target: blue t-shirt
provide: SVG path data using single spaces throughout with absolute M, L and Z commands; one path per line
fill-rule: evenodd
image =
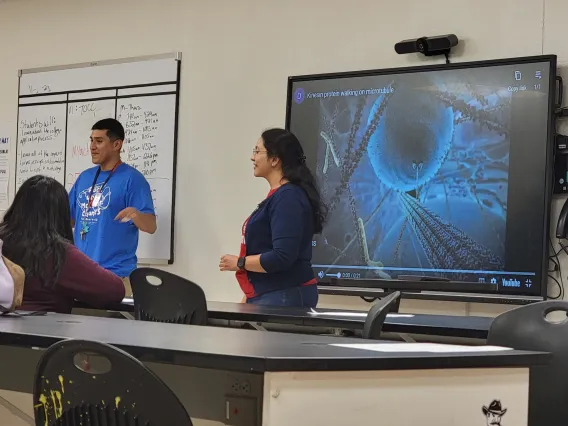
M 111 171 L 100 171 L 93 193 L 93 202 L 89 209 L 89 196 L 98 166 L 86 170 L 80 175 L 69 193 L 71 216 L 75 221 L 74 238 L 75 244 L 79 250 L 103 267 L 121 277 L 128 277 L 136 267 L 137 261 L 136 252 L 138 244 L 139 231 L 132 221 L 126 222 L 118 221 L 114 219 L 120 211 L 128 207 L 132 207 L 143 213 L 155 214 L 150 186 L 143 175 L 133 167 L 122 162 L 115 170 L 100 194 L 100 190 Z M 88 230 L 81 238 L 81 231 L 86 229 Z

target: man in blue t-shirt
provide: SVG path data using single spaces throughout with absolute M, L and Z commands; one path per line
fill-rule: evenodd
M 137 261 L 136 253 L 138 242 L 139 230 L 152 234 L 157 230 L 156 220 L 150 186 L 143 175 L 133 167 L 121 161 L 120 154 L 125 134 L 123 126 L 116 119 L 105 119 L 96 123 L 92 128 L 90 149 L 93 163 L 98 165 L 81 173 L 69 193 L 71 214 L 74 230 L 75 245 L 85 254 L 100 265 L 122 278 L 125 283 L 127 296 L 132 294 L 128 277 L 136 267 Z

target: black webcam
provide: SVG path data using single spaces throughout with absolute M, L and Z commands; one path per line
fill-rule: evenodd
M 455 47 L 458 43 L 458 39 L 456 35 L 452 34 L 437 36 L 429 37 L 423 37 L 416 39 L 403 40 L 395 44 L 395 50 L 398 54 L 421 53 L 426 56 L 445 55 L 449 55 L 451 48 Z

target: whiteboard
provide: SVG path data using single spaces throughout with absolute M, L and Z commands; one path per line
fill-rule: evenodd
M 93 62 L 68 66 L 26 70 L 20 71 L 20 78 L 16 178 L 16 190 L 28 178 L 37 174 L 47 175 L 59 180 L 69 191 L 80 173 L 93 166 L 90 154 L 90 134 L 92 125 L 103 118 L 117 118 L 123 125 L 126 133 L 121 155 L 123 161 L 138 169 L 146 178 L 151 188 L 157 219 L 157 232 L 151 235 L 141 231 L 137 253 L 139 264 L 173 264 L 173 250 L 175 190 L 175 173 L 177 142 L 177 125 L 180 71 L 180 53 L 113 61 Z
M 23 108 L 19 114 L 18 125 L 16 181 L 18 187 L 28 178 L 38 174 L 42 174 L 56 179 L 63 183 L 64 176 L 65 146 L 66 107 L 63 103 L 54 105 L 33 105 Z
M 122 98 L 118 100 L 117 111 L 117 118 L 121 123 L 125 123 L 125 140 L 123 144 L 123 157 L 127 163 L 135 167 L 145 176 L 151 187 L 157 219 L 158 227 L 161 231 L 159 235 L 150 235 L 146 233 L 141 233 L 139 242 L 141 257 L 154 259 L 160 255 L 161 247 L 168 245 L 172 223 L 172 173 L 171 166 L 175 160 L 174 145 L 166 142 L 174 139 L 176 101 L 177 95 L 158 95 L 151 97 L 144 97 Z
M 68 191 L 70 191 L 81 172 L 93 166 L 90 153 L 90 133 L 85 129 L 90 129 L 96 122 L 102 119 L 115 116 L 115 109 L 116 99 L 107 99 L 109 100 L 89 101 L 80 101 L 68 103 L 67 108 L 67 136 L 65 170 L 65 185 Z

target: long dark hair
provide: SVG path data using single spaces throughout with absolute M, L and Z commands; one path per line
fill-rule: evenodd
M 73 235 L 71 223 L 69 200 L 67 192 L 63 186 L 53 178 L 38 175 L 30 178 L 23 183 L 16 194 L 13 203 L 6 212 L 0 227 L 0 237 L 3 241 L 3 253 L 6 257 L 22 267 L 26 273 L 26 277 L 35 277 L 39 279 L 43 286 L 52 287 L 57 281 L 62 267 L 65 261 L 66 248 L 67 244 L 73 244 Z M 47 258 L 53 258 L 53 267 L 45 262 Z
M 313 211 L 314 234 L 321 233 L 325 220 L 327 209 L 323 204 L 315 178 L 306 164 L 306 158 L 300 142 L 294 134 L 284 129 L 274 128 L 263 132 L 261 136 L 268 156 L 272 158 L 276 158 L 280 159 L 282 167 L 283 177 L 291 183 L 300 186 L 305 192 Z

